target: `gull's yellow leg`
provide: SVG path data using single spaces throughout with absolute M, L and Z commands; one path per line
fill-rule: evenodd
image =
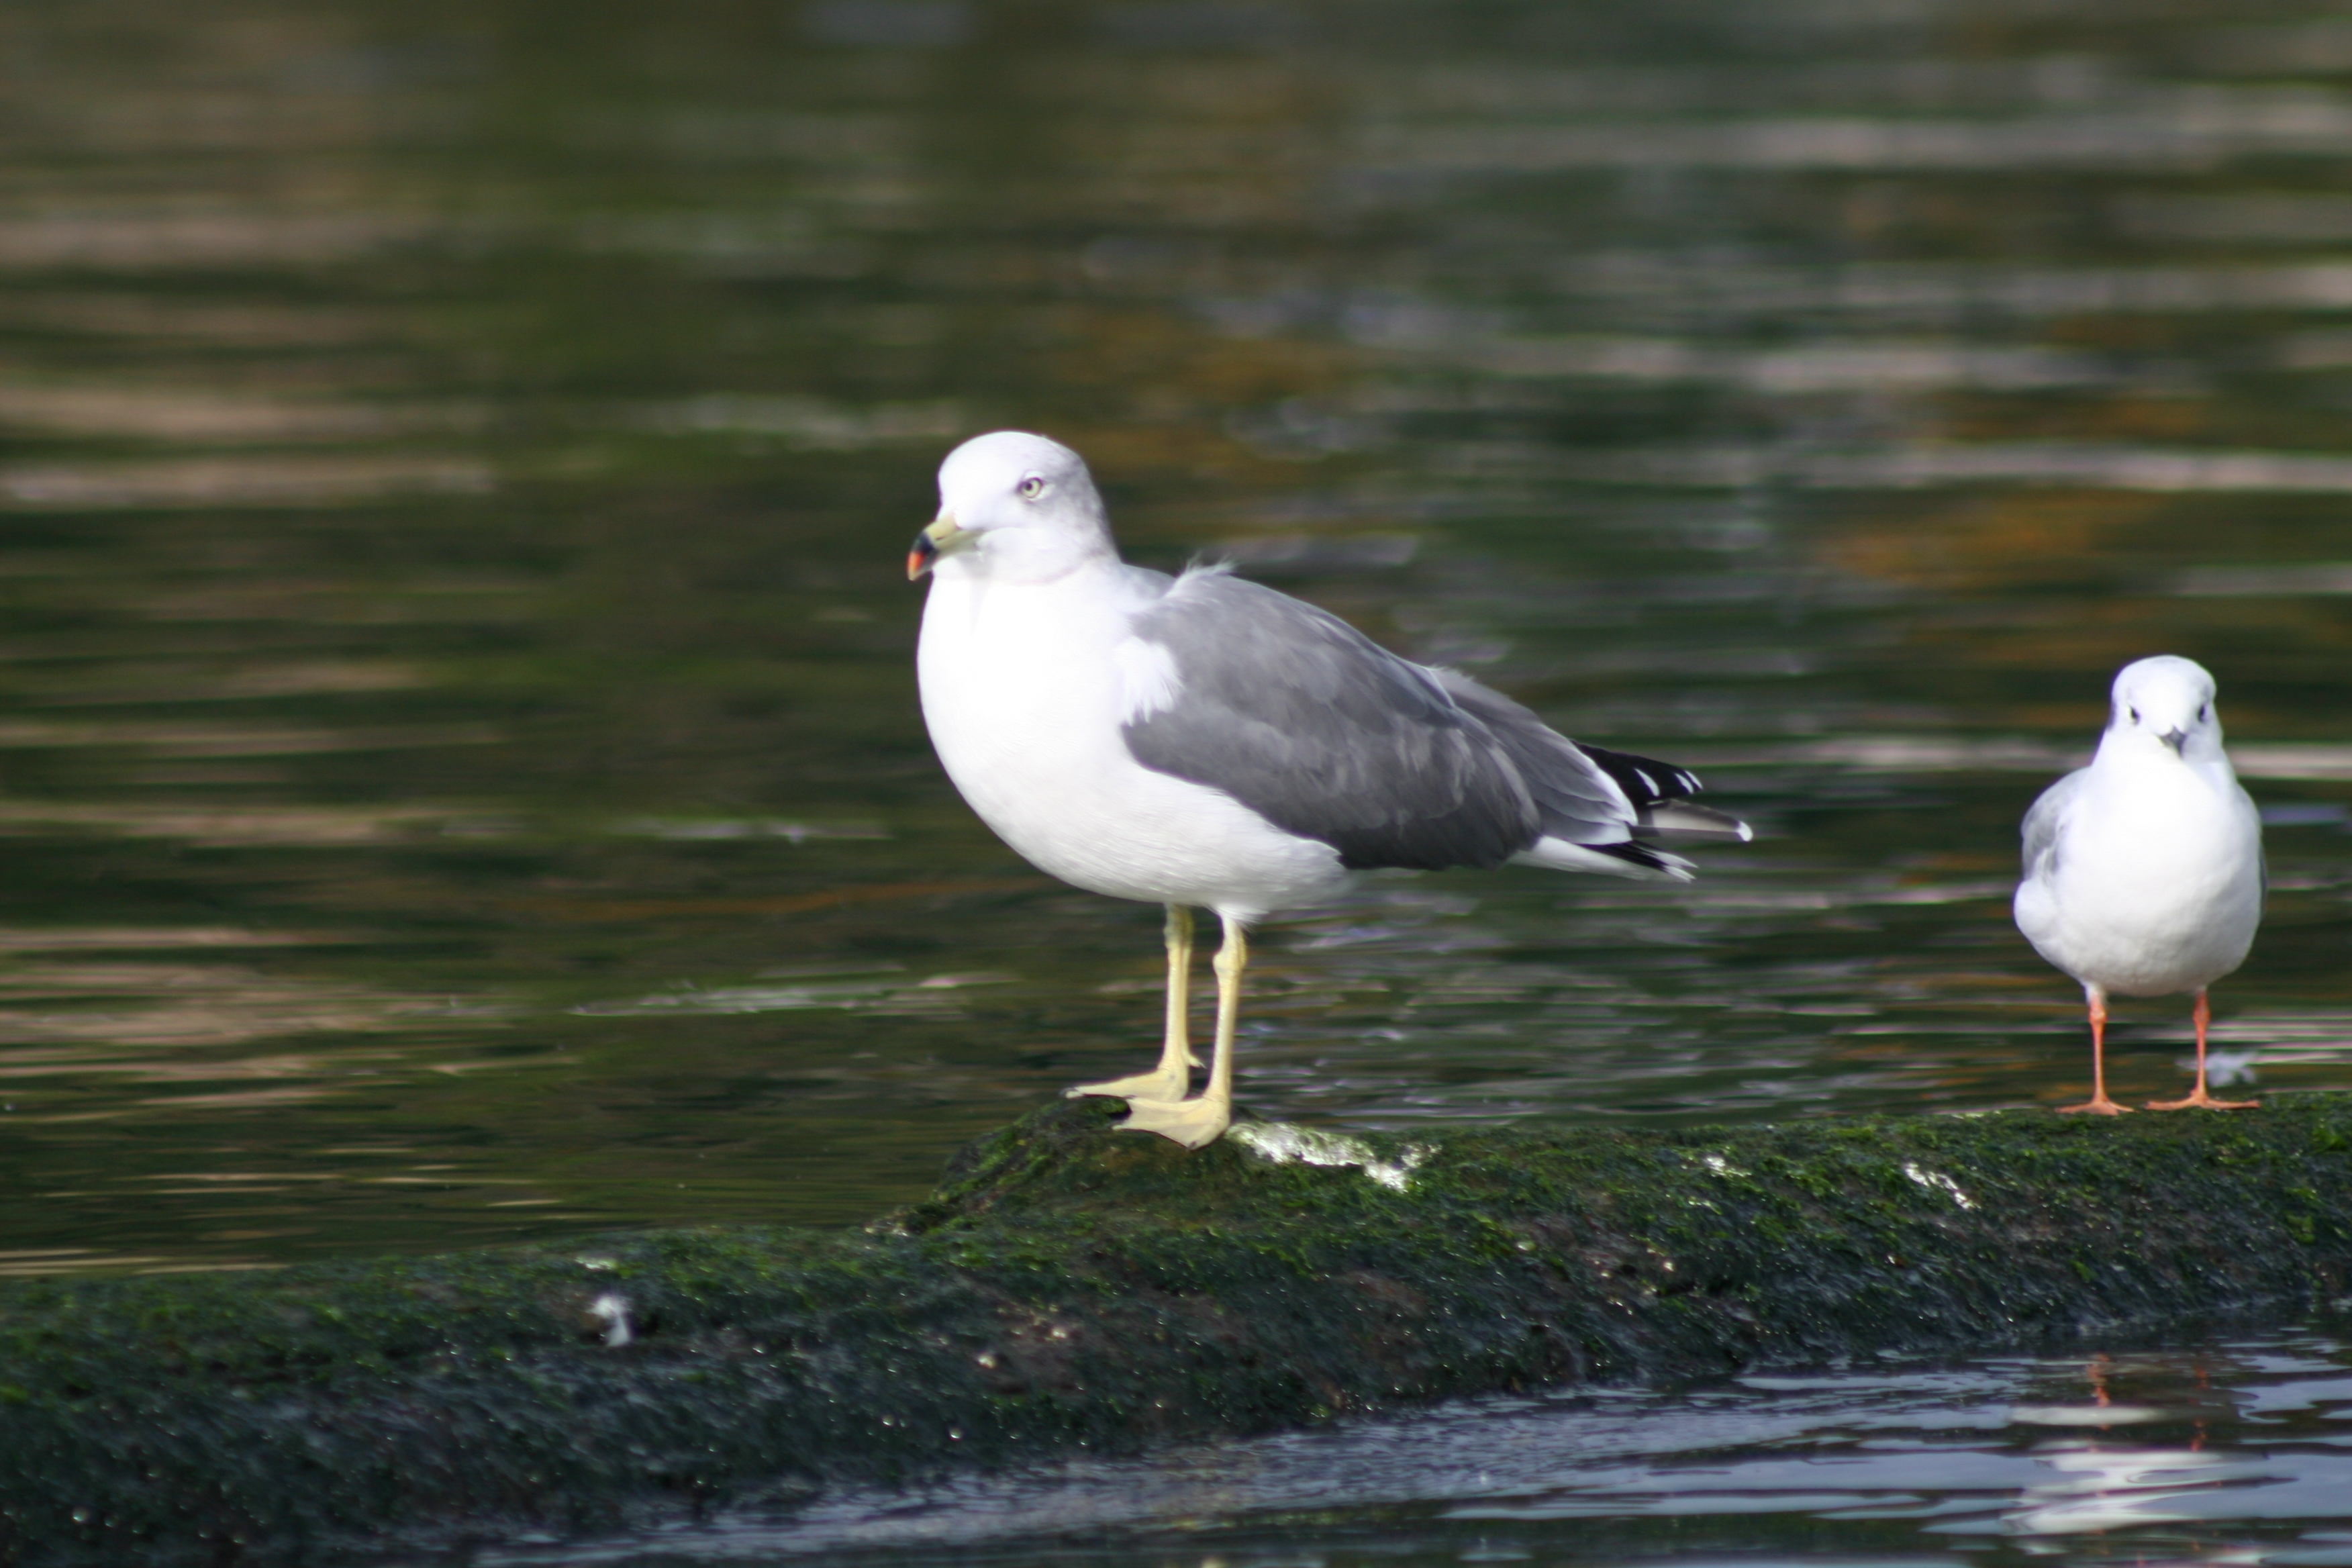
M 1190 1087 L 1189 1068 L 1202 1065 L 1189 1046 L 1189 986 L 1193 942 L 1193 922 L 1191 910 L 1182 905 L 1166 905 L 1165 940 L 1168 962 L 1168 986 L 1163 1050 L 1158 1066 L 1150 1072 L 1076 1087 L 1065 1091 L 1068 1097 L 1099 1096 L 1160 1100 L 1182 1100 Z
M 1244 928 L 1232 917 L 1223 917 L 1223 942 L 1213 963 L 1218 983 L 1218 1008 L 1211 1077 L 1206 1091 L 1195 1099 L 1177 1102 L 1140 1097 L 1130 1100 L 1129 1118 L 1118 1124 L 1120 1128 L 1158 1133 L 1193 1150 L 1215 1142 L 1231 1121 L 1235 1031 L 1243 973 L 1248 959 Z

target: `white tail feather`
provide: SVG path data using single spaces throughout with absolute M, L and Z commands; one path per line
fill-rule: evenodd
M 1694 863 L 1650 846 L 1644 846 L 1662 864 L 1654 868 L 1559 838 L 1546 837 L 1528 848 L 1511 857 L 1512 863 L 1645 880 L 1668 879 L 1686 882 L 1694 879 Z

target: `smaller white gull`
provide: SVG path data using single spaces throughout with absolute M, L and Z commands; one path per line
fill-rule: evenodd
M 2208 987 L 2242 963 L 2260 921 L 2266 883 L 2258 810 L 2238 782 L 2223 747 L 2212 676 L 2194 661 L 2168 654 L 2125 666 L 2115 679 L 2111 718 L 2091 764 L 2063 777 L 2040 796 L 2022 820 L 2022 877 L 2013 904 L 2016 924 L 2041 955 L 2084 987 L 2094 1045 L 2094 1092 L 2090 1100 L 2061 1110 L 2117 1115 L 2127 1109 L 2108 1099 L 2104 1085 L 2104 1035 L 2110 994 L 2150 996 L 2193 991 L 2198 1075 L 2194 1093 L 2180 1100 L 2150 1103 L 2150 1110 L 2248 1108 L 2257 1102 L 2216 1100 L 2207 1087 Z
M 1163 1052 L 1154 1070 L 1071 1090 L 1128 1100 L 1127 1128 L 1155 1132 L 1194 1149 L 1219 1138 L 1231 1121 L 1234 1037 L 1248 926 L 1269 914 L 1329 898 L 1362 868 L 1529 866 L 1687 881 L 1691 863 L 1658 847 L 1662 841 L 1746 841 L 1747 826 L 1687 800 L 1698 781 L 1683 768 L 1572 742 L 1521 706 L 1455 672 L 1416 665 L 1385 651 L 1333 615 L 1210 566 L 1172 576 L 1120 562 L 1095 483 L 1076 452 L 1040 436 L 1002 431 L 965 442 L 941 465 L 940 514 L 914 540 L 908 576 L 932 575 L 917 656 L 922 706 L 930 738 L 950 779 L 982 819 L 1031 864 L 1083 889 L 1165 905 L 1169 974 Z M 1187 999 L 1194 907 L 1214 910 L 1223 923 L 1214 1053 L 1205 1090 L 1191 1099 Z

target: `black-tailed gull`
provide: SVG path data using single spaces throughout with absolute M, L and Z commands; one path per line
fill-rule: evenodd
M 917 656 L 923 711 L 937 753 L 967 802 L 1012 847 L 1038 868 L 1085 889 L 1167 906 L 1168 1005 L 1162 1055 L 1155 1070 L 1071 1090 L 1128 1099 L 1127 1126 L 1199 1148 L 1219 1137 L 1231 1119 L 1234 1027 L 1249 926 L 1270 913 L 1329 898 L 1359 869 L 1523 865 L 1688 880 L 1691 863 L 1659 847 L 1660 841 L 1747 840 L 1744 824 L 1686 801 L 1698 781 L 1682 768 L 1571 742 L 1518 704 L 1460 675 L 1393 657 L 1329 613 L 1210 566 L 1171 576 L 1120 562 L 1096 486 L 1078 454 L 1041 436 L 1003 431 L 965 442 L 941 466 L 940 514 L 913 542 L 908 575 L 932 574 Z M 1193 907 L 1214 910 L 1223 923 L 1215 1043 L 1207 1089 L 1191 1099 L 1187 1008 Z
M 2040 954 L 2084 987 L 2094 1043 L 2094 1097 L 2063 1110 L 2116 1114 L 2127 1110 L 2107 1098 L 2104 1083 L 2104 1035 L 2109 994 L 2145 996 L 2196 992 L 2197 1087 L 2186 1100 L 2150 1103 L 2151 1110 L 2246 1108 L 2257 1102 L 2215 1100 L 2207 1087 L 2208 987 L 2244 960 L 2261 919 L 2266 882 L 2258 810 L 2238 782 L 2223 747 L 2212 678 L 2199 663 L 2175 656 L 2157 656 L 2125 666 L 2114 681 L 2112 716 L 2091 764 L 2065 776 L 2041 795 L 2022 820 L 2022 879 L 2013 903 L 2016 924 Z

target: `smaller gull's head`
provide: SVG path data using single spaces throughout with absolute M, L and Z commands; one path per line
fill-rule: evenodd
M 2165 748 L 2191 762 L 2222 754 L 2222 737 L 2215 700 L 2217 686 L 2210 673 L 2194 660 L 2165 654 L 2138 660 L 2121 669 L 2113 686 L 2113 707 L 2105 743 Z
M 950 453 L 939 473 L 940 509 L 937 519 L 918 535 L 908 562 L 910 578 L 935 568 L 1016 582 L 1046 582 L 1090 561 L 1117 558 L 1102 502 L 1083 458 L 1071 449 L 1043 436 L 1007 430 L 974 437 Z

